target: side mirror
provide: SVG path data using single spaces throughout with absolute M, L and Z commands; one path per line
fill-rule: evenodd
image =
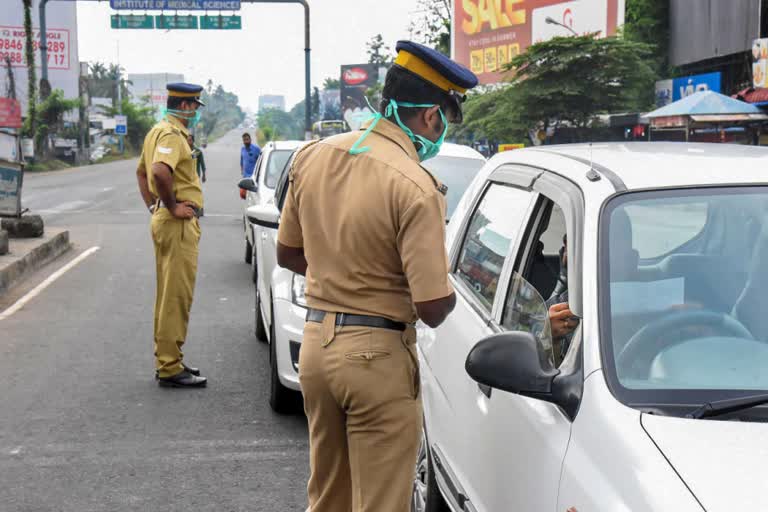
M 242 178 L 238 184 L 239 188 L 247 191 L 256 192 L 258 187 L 254 181 L 250 178 Z
M 471 378 L 481 385 L 521 395 L 552 401 L 552 384 L 559 371 L 551 366 L 547 355 L 542 353 L 533 334 L 521 331 L 514 331 L 492 335 L 478 342 L 470 352 L 465 363 L 465 369 Z
M 261 205 L 256 205 L 246 208 L 246 216 L 250 222 L 267 228 L 277 229 L 279 226 L 279 220 L 280 212 L 274 204 L 265 204 Z

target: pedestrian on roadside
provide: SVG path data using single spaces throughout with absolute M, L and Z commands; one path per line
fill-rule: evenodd
M 198 246 L 201 232 L 198 217 L 203 204 L 202 190 L 188 138 L 190 129 L 199 122 L 202 86 L 192 84 L 173 83 L 167 85 L 168 95 L 167 108 L 162 120 L 153 127 L 145 138 L 137 170 L 138 187 L 143 200 L 151 215 L 151 232 L 155 250 L 157 285 L 154 312 L 154 346 L 156 377 L 160 386 L 173 387 L 204 387 L 207 382 L 198 369 L 185 365 L 181 349 L 186 339 L 189 316 L 192 304 L 197 270 Z
M 261 150 L 258 145 L 252 143 L 250 134 L 244 133 L 242 136 L 243 145 L 241 149 L 240 162 L 241 174 L 243 178 L 250 177 L 253 173 L 257 162 L 261 154 Z
M 206 181 L 206 168 L 204 154 L 201 148 L 195 145 L 195 140 L 194 135 L 190 133 L 188 137 L 188 141 L 190 148 L 192 151 L 192 157 L 196 164 L 196 169 L 198 177 L 204 184 Z M 204 209 L 202 206 L 199 211 L 199 217 L 204 217 Z
M 445 245 L 446 188 L 418 163 L 438 154 L 450 122 L 460 123 L 466 90 L 478 84 L 475 74 L 431 48 L 403 40 L 396 45 L 398 56 L 386 77 L 380 111 L 360 132 L 341 134 L 311 143 L 298 153 L 290 171 L 289 186 L 280 221 L 277 255 L 279 265 L 306 276 L 306 299 L 309 307 L 300 357 L 299 374 L 309 426 L 310 450 L 309 511 L 402 512 L 409 510 L 415 464 L 422 431 L 422 417 L 415 323 L 418 317 L 433 328 L 442 323 L 455 306 L 455 296 L 447 275 L 449 268 Z
M 206 183 L 206 166 L 203 152 L 201 148 L 195 144 L 195 140 L 194 135 L 190 133 L 188 137 L 188 142 L 190 147 L 192 151 L 192 156 L 196 163 L 196 169 L 198 177 L 201 179 L 202 183 Z

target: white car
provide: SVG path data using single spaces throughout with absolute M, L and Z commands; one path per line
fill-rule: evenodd
M 277 185 L 275 201 L 267 204 L 248 208 L 247 215 L 256 228 L 258 243 L 255 250 L 255 260 L 259 270 L 256 282 L 256 334 L 259 339 L 270 341 L 270 366 L 271 370 L 269 403 L 276 412 L 292 412 L 299 402 L 298 362 L 306 313 L 306 304 L 304 296 L 304 277 L 278 266 L 276 260 L 276 242 L 279 211 L 282 207 L 286 193 L 289 162 Z M 469 147 L 444 143 L 439 155 L 423 164 L 440 180 L 448 186 L 447 198 L 447 214 L 449 219 L 464 192 L 486 161 L 481 154 Z
M 245 245 L 244 258 L 245 262 L 252 265 L 252 274 L 255 281 L 256 271 L 252 257 L 254 253 L 254 228 L 247 220 L 245 212 L 249 206 L 266 204 L 273 200 L 275 188 L 281 173 L 293 151 L 306 142 L 300 141 L 270 141 L 261 150 L 261 154 L 255 166 L 253 174 L 249 178 L 244 178 L 238 183 L 239 188 L 246 190 L 243 223 Z
M 768 151 L 762 148 L 721 144 L 635 143 L 541 147 L 499 154 L 490 159 L 462 199 L 447 230 L 452 281 L 458 299 L 455 310 L 438 329 L 420 328 L 418 342 L 425 421 L 424 440 L 417 465 L 412 511 L 631 511 L 718 512 L 768 510 L 768 451 L 768 294 L 768 188 Z M 564 301 L 562 294 L 545 303 L 564 276 L 575 331 L 570 337 L 553 339 L 547 305 Z M 566 268 L 560 277 L 560 250 L 567 233 Z

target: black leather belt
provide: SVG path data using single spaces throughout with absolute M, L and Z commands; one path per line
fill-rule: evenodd
M 194 205 L 188 205 L 193 211 L 193 213 L 196 218 L 200 218 L 201 214 L 201 209 Z M 163 201 L 159 201 L 156 203 L 158 208 L 168 208 L 161 202 Z M 184 201 L 177 200 L 177 203 L 181 203 Z
M 386 318 L 374 316 L 349 314 L 343 313 L 337 313 L 335 325 L 340 327 L 347 326 L 358 326 L 387 329 L 399 331 L 405 331 L 406 327 L 405 323 L 393 321 Z M 306 316 L 306 321 L 318 323 L 322 323 L 326 315 L 325 311 L 313 309 L 309 309 Z

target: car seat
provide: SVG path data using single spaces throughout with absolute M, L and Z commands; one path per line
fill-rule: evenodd
M 633 231 L 631 221 L 627 213 L 622 209 L 617 209 L 613 211 L 610 223 L 609 253 L 610 271 L 610 282 L 629 281 L 636 279 L 639 261 L 639 252 L 633 248 Z
M 764 217 L 762 229 L 759 234 L 755 243 L 750 264 L 748 277 L 744 287 L 732 310 L 732 315 L 740 321 L 743 325 L 749 329 L 755 339 L 766 342 L 768 341 L 768 290 L 763 289 L 768 282 L 768 218 Z

